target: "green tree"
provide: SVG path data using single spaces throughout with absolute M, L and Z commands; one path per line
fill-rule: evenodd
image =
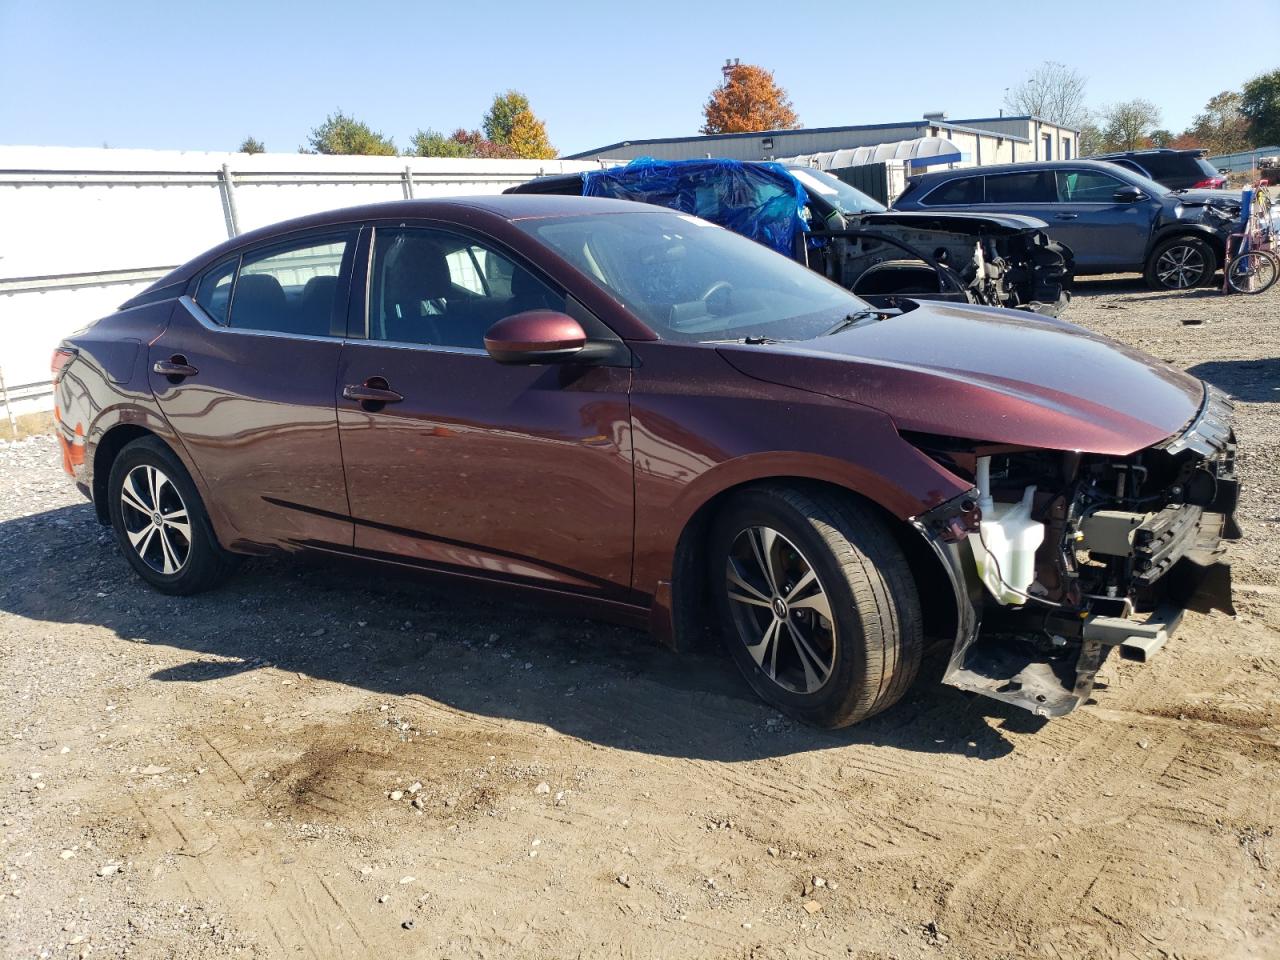
M 1249 123 L 1249 138 L 1252 146 L 1268 146 L 1280 144 L 1280 69 L 1253 78 L 1244 85 L 1241 98 L 1240 111 Z
M 1149 138 L 1153 146 L 1162 148 L 1167 147 L 1174 141 L 1175 135 L 1169 130 L 1163 128 L 1151 131 Z
M 392 140 L 373 130 L 366 124 L 346 115 L 340 110 L 326 118 L 322 124 L 312 130 L 309 136 L 310 152 L 334 155 L 371 155 L 394 156 L 397 152 Z
M 530 111 L 526 110 L 515 115 L 506 145 L 510 148 L 516 157 L 528 159 L 550 159 L 556 157 L 556 151 L 549 141 L 544 123 Z
M 1078 153 L 1080 157 L 1086 157 L 1105 151 L 1105 146 L 1103 132 L 1097 121 L 1092 117 L 1087 115 L 1080 123 L 1080 129 Z
M 1160 110 L 1146 99 L 1136 98 L 1112 105 L 1102 111 L 1102 141 L 1105 149 L 1117 151 L 1138 149 L 1148 142 L 1151 132 L 1160 123 Z
M 263 143 L 255 138 L 251 136 L 245 138 L 239 148 L 239 151 L 247 154 L 260 154 L 265 152 L 265 147 Z
M 1211 98 L 1206 104 L 1203 112 L 1197 115 L 1192 125 L 1186 132 L 1196 138 L 1212 154 L 1224 154 L 1249 147 L 1249 122 L 1241 111 L 1243 99 L 1240 93 L 1233 91 L 1224 91 Z
M 467 157 L 471 155 L 468 145 L 431 128 L 417 130 L 411 140 L 407 155 L 421 157 Z
M 518 114 L 532 111 L 527 97 L 518 91 L 510 89 L 503 93 L 495 95 L 489 110 L 483 117 L 482 124 L 485 137 L 497 145 L 509 143 Z

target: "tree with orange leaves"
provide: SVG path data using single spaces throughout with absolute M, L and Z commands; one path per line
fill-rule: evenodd
M 724 82 L 713 91 L 704 107 L 705 122 L 700 132 L 706 134 L 752 132 L 779 129 L 793 129 L 801 126 L 784 89 L 777 85 L 772 72 L 752 64 L 736 64 L 726 68 Z

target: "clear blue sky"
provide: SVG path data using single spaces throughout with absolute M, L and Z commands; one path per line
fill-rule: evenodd
M 1238 43 L 1233 27 L 1209 23 L 1244 7 L 1168 0 L 1155 5 L 1067 0 L 973 4 L 950 2 L 877 3 L 633 2 L 514 3 L 503 0 L 397 3 L 380 0 L 212 0 L 198 3 L 180 0 L 0 0 L 0 144 L 73 145 L 233 151 L 247 134 L 258 137 L 273 151 L 294 151 L 326 114 L 340 107 L 405 145 L 418 127 L 477 127 L 494 93 L 513 86 L 527 94 L 560 151 L 570 153 L 621 140 L 697 133 L 700 110 L 726 56 L 764 65 L 785 86 L 805 127 L 897 121 L 942 108 L 953 118 L 995 115 L 1008 88 L 1044 59 L 1064 61 L 1087 75 L 1092 105 L 1140 96 L 1159 104 L 1166 128 L 1183 129 L 1210 96 L 1280 64 L 1280 0 L 1254 0 Z

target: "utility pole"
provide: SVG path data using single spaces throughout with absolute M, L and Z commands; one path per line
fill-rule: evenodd
M 733 72 L 740 64 L 740 58 L 726 58 L 724 66 L 721 68 L 722 72 L 722 85 L 727 86 Z

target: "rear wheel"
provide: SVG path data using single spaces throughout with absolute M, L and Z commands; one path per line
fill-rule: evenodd
M 108 509 L 117 540 L 128 562 L 140 576 L 159 591 L 174 594 L 191 594 L 207 590 L 224 580 L 235 567 L 235 558 L 218 545 L 201 499 L 183 465 L 163 442 L 151 436 L 128 443 L 113 462 L 107 487 Z
M 763 699 L 805 722 L 828 728 L 846 726 L 886 709 L 901 697 L 918 672 L 923 642 L 918 595 L 906 560 L 882 518 L 847 494 L 773 486 L 746 491 L 730 503 L 714 523 L 711 541 L 711 582 L 716 593 L 725 643 L 748 682 Z
M 1193 236 L 1184 236 L 1170 239 L 1158 245 L 1149 257 L 1144 277 L 1150 287 L 1157 290 L 1176 290 L 1189 289 L 1208 283 L 1212 278 L 1217 266 L 1216 257 L 1213 250 L 1205 241 Z

